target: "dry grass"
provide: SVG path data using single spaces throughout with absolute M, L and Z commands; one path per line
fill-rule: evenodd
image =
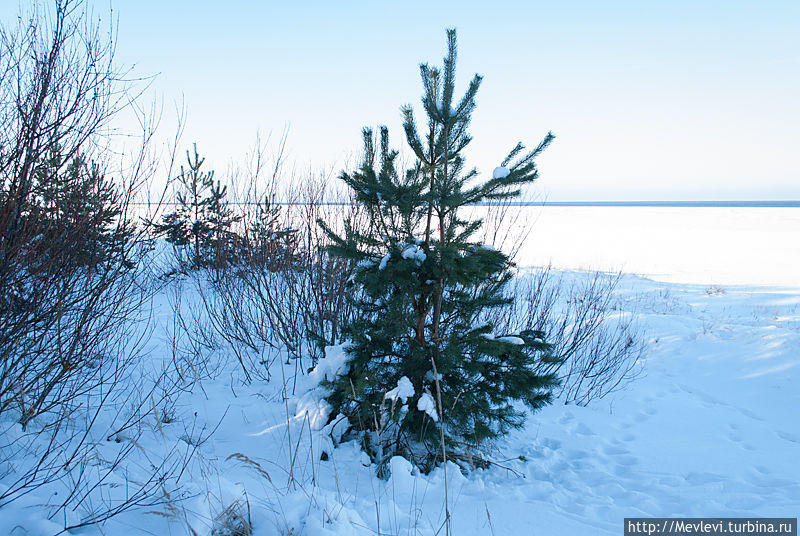
M 214 518 L 211 532 L 211 536 L 250 536 L 252 533 L 252 523 L 251 523 L 249 502 L 238 500 L 228 506 Z

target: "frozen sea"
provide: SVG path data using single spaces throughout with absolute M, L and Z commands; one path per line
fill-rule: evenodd
M 506 220 L 513 220 L 514 234 L 527 236 L 515 259 L 519 266 L 539 266 L 551 264 L 558 269 L 620 271 L 662 281 L 708 285 L 735 285 L 800 287 L 800 206 L 727 206 L 723 203 L 716 206 L 692 206 L 546 205 L 511 206 Z M 485 206 L 473 210 L 486 211 Z

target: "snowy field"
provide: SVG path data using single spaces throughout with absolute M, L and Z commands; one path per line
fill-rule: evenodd
M 616 290 L 620 310 L 637 314 L 648 344 L 644 375 L 620 392 L 584 407 L 557 403 L 530 417 L 525 429 L 509 434 L 491 455 L 496 465 L 466 474 L 449 465 L 447 494 L 454 535 L 621 535 L 624 517 L 712 516 L 725 517 L 797 517 L 800 513 L 800 287 L 800 209 L 674 209 L 664 208 L 530 207 L 525 218 L 537 222 L 516 261 L 521 265 L 552 263 L 573 280 L 588 277 L 577 268 L 614 269 L 650 276 L 625 275 Z M 356 443 L 333 446 L 316 382 L 322 373 L 334 370 L 339 350 L 333 348 L 316 372 L 302 375 L 294 365 L 272 364 L 272 381 L 242 385 L 233 357 L 178 401 L 170 422 L 161 422 L 136 448 L 144 476 L 149 458 L 181 442 L 188 428 L 216 430 L 198 449 L 184 476 L 186 498 L 166 497 L 163 504 L 122 513 L 99 528 L 85 527 L 74 534 L 130 535 L 211 534 L 214 522 L 229 505 L 241 505 L 251 518 L 254 535 L 444 535 L 444 470 L 421 476 L 399 457 L 391 461 L 392 477 L 381 481 Z M 46 520 L 47 506 L 63 488 L 43 487 L 0 510 L 0 533 L 16 536 L 58 533 L 65 519 Z M 170 359 L 164 328 L 154 330 L 149 360 Z M 107 479 L 116 487 L 141 476 L 134 471 Z M 165 295 L 154 312 L 166 324 L 171 316 Z

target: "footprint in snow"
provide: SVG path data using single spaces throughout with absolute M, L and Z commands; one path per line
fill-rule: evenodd
M 574 460 L 582 460 L 590 457 L 589 452 L 582 450 L 568 450 L 567 453 L 567 458 Z
M 760 421 L 764 422 L 764 419 L 751 411 L 746 409 L 741 408 L 737 408 L 742 414 L 754 420 Z
M 568 512 L 574 515 L 582 516 L 586 511 L 586 507 L 583 503 L 573 500 L 567 503 L 561 507 L 564 511 Z
M 754 497 L 748 494 L 747 496 L 734 497 L 724 503 L 726 508 L 737 513 L 739 515 L 745 515 L 751 513 L 755 513 L 754 507 L 758 506 L 754 504 Z
M 621 446 L 610 445 L 603 447 L 604 454 L 611 456 L 628 454 L 631 451 Z
M 779 492 L 780 494 L 784 494 L 793 488 L 798 488 L 798 487 L 793 480 L 784 479 L 771 476 L 765 475 L 754 475 L 749 478 L 749 482 L 753 485 L 760 488 L 765 488 L 770 491 Z
M 529 458 L 543 458 L 545 457 L 545 453 L 543 448 L 538 447 L 534 447 L 525 454 Z
M 744 438 L 744 436 L 739 431 L 735 431 L 728 434 L 728 438 L 732 441 L 738 443 L 742 443 Z
M 658 484 L 666 487 L 675 488 L 679 487 L 685 484 L 686 480 L 676 477 L 678 476 L 664 476 L 657 479 Z
M 686 481 L 691 484 L 696 485 L 702 485 L 710 483 L 715 483 L 724 480 L 724 478 L 718 474 L 705 472 L 701 473 L 697 472 L 690 472 L 686 477 Z
M 800 444 L 800 439 L 798 439 L 798 437 L 793 435 L 793 434 L 782 431 L 776 431 L 776 434 L 782 439 L 793 443 Z
M 735 430 L 728 434 L 728 439 L 737 444 L 742 448 L 748 451 L 752 451 L 756 449 L 749 443 L 745 442 L 745 437 L 739 430 Z
M 632 465 L 626 465 L 618 465 L 613 469 L 612 473 L 618 477 L 625 478 L 633 476 Z
M 557 440 L 553 439 L 546 438 L 541 441 L 542 446 L 551 450 L 556 450 L 560 449 L 561 445 L 561 442 Z
M 588 436 L 589 435 L 595 435 L 593 431 L 587 426 L 583 423 L 581 423 L 576 427 L 575 431 L 577 434 L 582 435 Z
M 629 467 L 637 464 L 638 460 L 635 456 L 627 455 L 618 455 L 614 458 L 618 464 L 622 466 Z
M 607 472 L 595 470 L 588 471 L 582 472 L 580 476 L 582 481 L 587 485 L 603 495 L 607 495 L 606 490 L 597 489 L 603 487 L 611 487 L 615 486 L 620 489 L 622 489 L 618 483 L 609 480 Z

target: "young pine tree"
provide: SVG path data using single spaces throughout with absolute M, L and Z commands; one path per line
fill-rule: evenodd
M 344 329 L 349 338 L 347 373 L 327 383 L 334 412 L 348 417 L 351 428 L 361 434 L 365 448 L 379 464 L 394 454 L 403 455 L 426 470 L 446 456 L 457 460 L 523 423 L 524 413 L 514 403 L 521 400 L 534 410 L 550 402 L 555 376 L 536 374 L 538 362 L 552 359 L 542 332 L 494 333 L 494 325 L 476 323 L 481 312 L 510 303 L 504 291 L 512 276 L 509 257 L 472 239 L 482 220 L 465 218 L 463 209 L 466 205 L 518 197 L 522 185 L 532 183 L 538 175 L 534 160 L 555 138 L 549 133 L 535 149 L 525 154 L 522 143 L 516 146 L 488 180 L 480 180 L 476 169 L 467 170 L 461 153 L 471 140 L 467 131 L 482 77 L 475 75 L 461 100 L 454 101 L 456 31 L 447 30 L 448 48 L 442 69 L 420 65 L 424 93 L 421 101 L 427 118 L 423 132 L 418 128 L 411 106 L 403 107 L 405 137 L 417 161 L 402 176 L 397 169 L 397 152 L 390 149 L 387 128 L 381 127 L 378 141 L 370 129 L 364 129 L 364 162 L 355 173 L 340 175 L 369 213 L 369 225 L 361 231 L 348 222 L 341 237 L 320 222 L 332 240 L 331 253 L 355 263 L 350 295 L 360 314 Z
M 284 215 L 274 193 L 257 202 L 247 224 L 242 246 L 243 252 L 243 260 L 255 268 L 276 271 L 294 268 L 300 270 L 305 269 L 298 253 L 299 247 L 296 230 L 283 225 Z
M 193 156 L 187 151 L 187 168 L 181 167 L 177 196 L 178 205 L 175 211 L 164 216 L 161 223 L 154 226 L 157 232 L 165 234 L 167 241 L 179 248 L 185 248 L 188 252 L 190 267 L 194 268 L 208 265 L 225 260 L 225 255 L 233 250 L 228 247 L 233 239 L 231 228 L 239 219 L 228 206 L 226 198 L 227 188 L 214 179 L 214 171 L 201 171 L 205 159 L 199 157 L 196 146 L 193 144 Z
M 106 262 L 117 263 L 126 268 L 132 267 L 132 260 L 127 258 L 126 247 L 133 233 L 133 227 L 124 214 L 126 201 L 112 180 L 107 178 L 100 165 L 81 153 L 66 161 L 59 146 L 53 146 L 35 166 L 32 176 L 31 194 L 22 213 L 24 224 L 29 230 L 37 229 L 37 248 L 48 253 L 47 258 L 53 267 L 64 270 L 64 264 L 93 268 Z

